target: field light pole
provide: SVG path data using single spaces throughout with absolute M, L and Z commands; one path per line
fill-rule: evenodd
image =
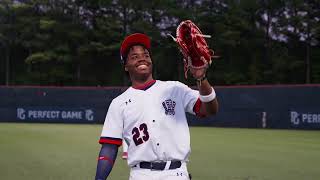
M 5 70 L 6 76 L 5 85 L 7 86 L 9 85 L 10 73 L 10 63 L 9 52 L 7 51 L 7 47 L 3 41 L 0 41 L 0 45 L 3 47 L 5 56 Z
M 10 75 L 10 67 L 9 52 L 7 50 L 6 46 L 5 48 L 6 60 L 6 85 L 8 86 L 9 85 Z

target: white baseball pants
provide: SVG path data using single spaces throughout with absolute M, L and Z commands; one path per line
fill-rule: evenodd
M 189 180 L 189 175 L 187 170 L 186 163 L 182 163 L 181 167 L 176 169 L 168 170 L 160 170 L 162 171 L 156 170 L 144 169 L 136 167 L 131 168 L 129 180 Z

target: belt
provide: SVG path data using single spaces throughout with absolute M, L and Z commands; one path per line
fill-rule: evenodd
M 163 170 L 166 169 L 167 162 L 168 163 L 170 163 L 170 167 L 169 165 L 168 169 L 175 169 L 180 168 L 182 164 L 181 161 L 169 161 L 165 162 L 141 162 L 137 165 L 133 166 L 135 167 L 139 167 L 143 169 L 159 170 Z

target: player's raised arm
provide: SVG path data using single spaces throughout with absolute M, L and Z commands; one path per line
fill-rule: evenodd
M 202 103 L 201 104 L 200 113 L 206 116 L 215 115 L 218 111 L 219 107 L 218 102 L 214 88 L 211 86 L 206 77 L 206 69 L 195 70 L 191 69 L 191 71 L 195 79 L 196 77 L 197 81 L 197 86 L 199 90 L 199 94 L 200 94 L 199 98 Z
M 113 165 L 116 159 L 118 151 L 118 146 L 114 144 L 102 144 L 102 146 L 98 157 L 98 161 L 97 165 L 96 172 L 95 180 L 106 180 L 106 179 L 109 175 L 113 167 Z
M 201 103 L 200 110 L 201 117 L 216 114 L 218 111 L 218 103 L 215 92 L 212 86 L 211 86 L 206 78 L 206 73 L 207 69 L 211 64 L 213 59 L 218 57 L 214 55 L 214 50 L 209 48 L 205 38 L 210 38 L 210 35 L 204 35 L 197 26 L 190 20 L 186 20 L 181 22 L 177 28 L 176 33 L 176 38 L 173 38 L 178 45 L 179 49 L 183 56 L 184 62 L 185 77 L 187 78 L 188 71 L 190 70 L 192 76 L 196 79 L 200 95 L 199 100 L 200 98 Z
M 185 77 L 187 78 L 188 71 L 190 70 L 192 76 L 196 79 L 200 95 L 199 99 L 201 100 L 200 114 L 206 116 L 212 115 L 218 113 L 218 103 L 215 92 L 213 88 L 209 83 L 206 77 L 206 73 L 207 69 L 211 64 L 213 59 L 218 57 L 214 55 L 214 50 L 210 49 L 205 39 L 211 37 L 210 35 L 204 35 L 197 26 L 191 20 L 187 20 L 181 22 L 176 31 L 177 37 L 172 39 L 177 43 L 180 50 L 183 56 L 184 62 Z

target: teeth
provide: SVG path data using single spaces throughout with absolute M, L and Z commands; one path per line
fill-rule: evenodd
M 147 65 L 141 64 L 143 65 L 139 65 L 138 68 L 147 68 Z

